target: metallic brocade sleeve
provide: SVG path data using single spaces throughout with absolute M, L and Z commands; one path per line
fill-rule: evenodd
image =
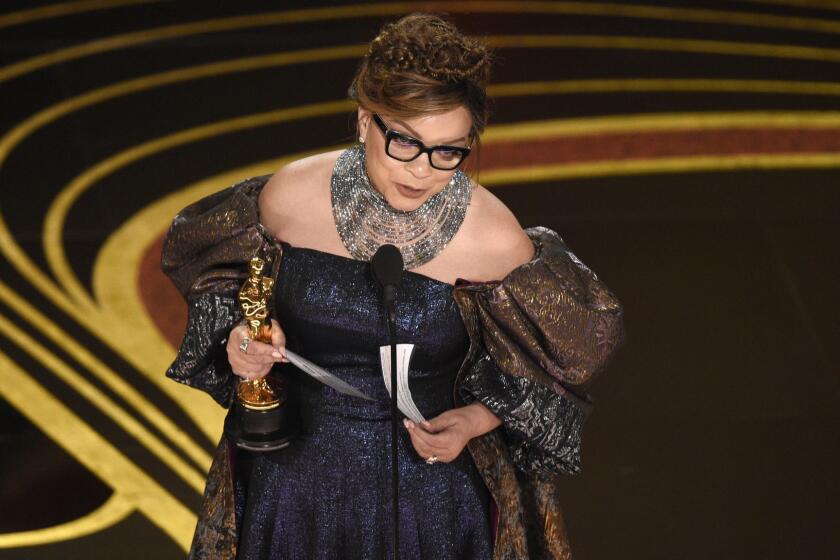
M 185 334 L 175 360 L 166 373 L 167 377 L 184 384 L 207 392 L 222 406 L 229 407 L 233 395 L 235 379 L 229 364 L 225 347 L 229 331 L 242 318 L 236 297 L 207 293 L 190 298 L 188 302 L 188 320 Z
M 600 371 L 624 340 L 623 315 L 621 304 L 601 280 L 572 253 L 557 234 L 545 228 L 533 228 L 526 231 L 534 243 L 538 252 L 536 258 L 512 271 L 505 279 L 490 289 L 481 290 L 476 300 L 478 318 L 482 325 L 483 343 L 492 359 L 507 373 L 540 381 L 559 393 L 587 382 Z
M 465 372 L 459 392 L 464 401 L 479 400 L 501 419 L 512 461 L 522 472 L 575 474 L 580 471 L 580 451 L 582 426 L 591 406 L 587 386 L 592 377 L 601 370 L 624 340 L 623 313 L 620 303 L 601 280 L 572 253 L 557 234 L 545 228 L 526 229 L 537 251 L 533 260 L 513 270 L 501 281 L 480 283 L 460 282 L 455 295 L 462 307 L 466 325 L 474 330 L 481 348 L 478 360 Z
M 465 402 L 480 401 L 502 420 L 511 457 L 515 465 L 524 473 L 575 474 L 580 472 L 581 433 L 586 414 L 584 409 L 571 400 L 555 393 L 539 383 L 503 373 L 485 353 L 464 377 L 460 390 Z
M 241 318 L 236 295 L 247 275 L 247 264 L 251 257 L 258 255 L 265 259 L 275 276 L 282 251 L 280 247 L 259 223 L 258 197 L 270 176 L 262 176 L 248 179 L 195 202 L 181 211 L 174 219 L 165 237 L 161 262 L 162 270 L 172 281 L 187 302 L 188 316 L 186 331 L 176 359 L 165 374 L 172 379 L 207 392 L 222 406 L 228 407 L 231 403 L 236 377 L 232 374 L 225 347 L 230 330 Z

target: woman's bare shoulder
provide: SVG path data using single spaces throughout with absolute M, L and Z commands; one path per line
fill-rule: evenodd
M 534 255 L 534 246 L 517 219 L 508 207 L 491 192 L 477 183 L 474 188 L 468 218 L 465 222 L 467 243 L 480 258 L 483 280 L 500 279 L 517 267 L 530 261 Z
M 336 161 L 342 151 L 338 150 L 314 155 L 290 162 L 273 174 L 261 192 L 259 200 L 260 217 L 262 224 L 276 234 L 279 224 L 286 224 L 296 216 L 300 216 L 304 211 L 317 207 L 319 202 L 329 197 L 330 178 Z

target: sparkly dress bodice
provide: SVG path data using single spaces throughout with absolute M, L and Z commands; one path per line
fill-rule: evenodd
M 286 333 L 288 348 L 323 367 L 371 397 L 371 401 L 344 395 L 314 380 L 290 365 L 283 366 L 301 425 L 299 435 L 289 448 L 268 454 L 239 453 L 236 471 L 236 509 L 240 533 L 238 559 L 272 558 L 381 559 L 391 558 L 391 446 L 390 401 L 382 377 L 378 348 L 388 343 L 387 326 L 377 287 L 368 263 L 311 249 L 297 248 L 285 245 L 275 292 L 276 317 Z M 453 462 L 428 465 L 416 452 L 400 422 L 398 449 L 400 477 L 400 541 L 401 559 L 487 559 L 491 554 L 487 491 L 465 449 Z M 453 407 L 453 383 L 470 344 L 449 284 L 406 271 L 397 292 L 397 342 L 415 344 L 409 371 L 409 387 L 418 409 L 428 420 Z

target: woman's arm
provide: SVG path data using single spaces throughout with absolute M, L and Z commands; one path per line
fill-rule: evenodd
M 515 217 L 506 206 L 487 190 L 477 185 L 474 192 L 474 213 L 464 232 L 469 238 L 468 243 L 471 254 L 480 255 L 478 270 L 472 273 L 493 278 L 503 278 L 512 270 L 530 261 L 534 255 L 534 245 L 522 229 Z M 417 425 L 409 420 L 404 421 L 415 449 L 421 457 L 435 456 L 444 463 L 454 460 L 472 438 L 479 437 L 502 425 L 502 421 L 494 412 L 477 399 L 470 404 L 447 411 L 425 423 Z
M 236 382 L 226 350 L 232 331 L 241 318 L 237 297 L 238 290 L 247 277 L 247 264 L 251 257 L 259 254 L 274 264 L 280 256 L 280 250 L 266 234 L 259 222 L 257 199 L 269 176 L 264 176 L 250 179 L 191 204 L 175 217 L 165 238 L 161 264 L 163 271 L 173 282 L 187 302 L 187 327 L 176 358 L 165 374 L 172 379 L 207 392 L 221 405 L 227 407 L 231 403 Z
M 485 283 L 465 283 L 456 288 L 454 295 L 474 341 L 479 343 L 483 352 L 464 373 L 458 390 L 465 403 L 480 402 L 502 421 L 502 433 L 512 460 L 521 471 L 574 474 L 580 471 L 581 430 L 592 404 L 587 389 L 589 379 L 602 368 L 624 339 L 622 308 L 618 301 L 598 277 L 570 252 L 559 236 L 548 230 L 538 228 L 527 231 L 537 249 L 535 258 L 513 270 L 500 281 Z

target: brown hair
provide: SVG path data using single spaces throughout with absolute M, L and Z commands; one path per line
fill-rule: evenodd
M 459 105 L 466 106 L 472 117 L 471 134 L 475 140 L 484 129 L 489 115 L 485 90 L 490 72 L 490 52 L 479 40 L 462 35 L 454 25 L 438 16 L 427 14 L 412 14 L 384 26 L 370 44 L 369 51 L 361 61 L 349 90 L 350 96 L 366 109 L 404 118 L 445 112 Z

